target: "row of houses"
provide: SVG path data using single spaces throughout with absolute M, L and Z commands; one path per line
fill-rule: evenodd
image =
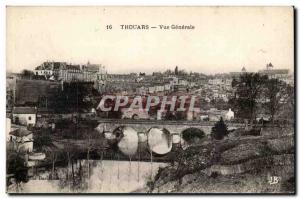
M 166 94 L 172 92 L 180 92 L 180 91 L 184 92 L 188 92 L 190 87 L 191 88 L 194 87 L 196 84 L 192 82 L 193 83 L 186 81 L 188 80 L 177 78 L 179 77 L 169 77 L 168 80 L 168 82 L 155 84 L 155 83 L 148 86 L 143 86 L 136 89 L 136 94 L 141 95 L 153 94 L 158 93 L 164 93 Z

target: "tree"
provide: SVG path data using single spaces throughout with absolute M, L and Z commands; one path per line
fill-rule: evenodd
M 21 75 L 25 78 L 32 79 L 33 75 L 34 77 L 34 72 L 33 71 L 24 69 L 23 71 L 22 69 Z
M 232 83 L 231 82 L 232 87 L 235 87 L 238 83 L 239 82 L 235 79 L 237 78 L 233 78 Z
M 182 133 L 182 137 L 186 142 L 190 144 L 194 143 L 198 143 L 197 142 L 205 137 L 205 133 L 199 129 L 198 128 L 190 127 L 192 128 L 185 129 Z
M 52 146 L 52 140 L 50 134 L 51 133 L 47 130 L 43 130 L 39 132 L 34 134 L 34 148 L 40 151 L 43 150 L 44 147 L 48 146 Z
M 287 94 L 289 97 L 287 100 L 288 110 L 285 111 L 290 112 L 290 114 L 288 114 L 288 119 L 292 120 L 293 122 L 295 118 L 295 87 L 293 86 L 288 85 L 287 90 Z
M 66 160 L 68 165 L 67 167 L 66 184 L 68 187 L 69 192 L 71 192 L 72 185 L 73 185 L 74 188 L 75 182 L 75 176 L 73 166 L 73 161 L 76 157 L 76 154 L 78 154 L 78 148 L 77 148 L 73 145 L 67 145 L 63 148 L 63 152 L 66 158 L 64 159 Z M 70 168 L 72 168 L 72 169 L 70 173 Z M 70 174 L 71 173 L 71 176 Z M 72 184 L 71 183 L 72 181 Z
M 14 174 L 16 189 L 14 191 L 18 192 L 20 187 L 21 182 L 28 182 L 28 171 L 24 164 L 25 161 L 23 157 L 18 153 L 14 153 L 7 156 L 7 173 L 10 174 Z
M 178 73 L 179 76 L 182 76 L 187 77 L 189 74 L 184 70 L 179 70 Z
M 261 76 L 260 74 L 256 73 L 245 73 L 240 76 L 239 80 L 236 81 L 233 86 L 234 86 L 235 92 L 234 98 L 232 101 L 234 104 L 238 117 L 246 119 L 249 119 L 252 124 L 253 120 L 254 118 L 255 120 L 255 115 L 257 107 L 258 102 L 261 96 L 261 93 L 266 81 L 269 78 L 266 76 Z
M 87 157 L 86 155 L 87 163 L 87 188 L 89 188 L 90 170 L 90 155 L 92 151 L 95 151 L 96 153 L 104 150 L 104 144 L 103 135 L 99 134 L 96 130 L 90 130 L 86 132 L 85 131 L 84 138 L 86 145 L 86 151 Z M 101 160 L 102 162 L 102 158 L 103 158 L 102 156 Z
M 77 82 L 72 82 L 68 83 L 64 83 L 63 86 L 64 90 L 59 90 L 54 94 L 56 95 L 51 95 L 47 98 L 47 102 L 48 106 L 49 107 L 53 108 L 56 113 L 75 112 L 81 112 L 85 110 L 89 110 L 94 107 L 95 107 L 97 102 L 94 100 L 94 96 L 96 96 L 99 94 L 93 87 L 93 83 Z
M 176 66 L 175 69 L 174 73 L 176 74 L 174 75 L 178 75 L 178 66 Z
M 51 150 L 49 154 L 50 154 L 50 159 L 52 163 L 51 178 L 51 180 L 54 180 L 55 178 L 55 164 L 57 160 L 58 156 L 58 151 L 54 150 Z
M 164 75 L 171 75 L 175 73 L 169 69 L 167 69 L 164 73 Z
M 213 139 L 219 140 L 223 139 L 225 135 L 226 136 L 228 134 L 228 130 L 227 126 L 224 122 L 222 116 L 219 121 L 215 123 L 214 127 L 212 129 L 211 135 Z
M 275 115 L 280 109 L 283 104 L 287 103 L 287 101 L 290 96 L 289 92 L 291 89 L 289 85 L 288 85 L 284 82 L 277 79 L 270 79 L 266 82 L 265 91 L 265 96 L 268 102 L 265 104 L 268 106 L 266 106 L 271 117 L 271 121 L 274 122 L 274 117 Z
M 97 143 L 95 143 L 95 139 L 91 133 L 87 133 L 86 135 L 85 144 L 86 142 L 87 158 L 87 176 L 88 174 L 87 179 L 88 179 L 87 184 L 88 189 L 89 187 L 90 171 L 90 152 L 96 148 L 97 147 Z M 98 135 L 96 134 L 98 133 L 94 134 L 94 135 Z

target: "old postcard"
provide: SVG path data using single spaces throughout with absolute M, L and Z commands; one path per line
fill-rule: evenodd
M 288 7 L 102 7 L 96 6 L 74 7 L 45 7 L 7 6 L 6 52 L 7 56 L 6 78 L 6 189 L 9 194 L 46 193 L 101 193 L 160 194 L 164 193 L 205 194 L 295 194 L 295 147 L 294 24 L 294 7 Z

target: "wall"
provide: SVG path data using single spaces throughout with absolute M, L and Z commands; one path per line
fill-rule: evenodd
M 19 147 L 19 151 L 24 153 L 27 152 L 32 152 L 33 150 L 33 141 L 26 141 L 28 142 L 20 143 L 18 149 Z
M 36 122 L 36 114 L 13 114 L 13 120 L 15 124 L 17 116 L 19 119 L 19 123 L 23 125 L 27 125 L 32 124 L 34 126 Z M 29 117 L 31 117 L 31 120 L 29 120 Z

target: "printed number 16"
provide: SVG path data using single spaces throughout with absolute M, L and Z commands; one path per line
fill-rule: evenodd
M 112 25 L 106 25 L 107 30 L 108 29 L 112 29 Z

